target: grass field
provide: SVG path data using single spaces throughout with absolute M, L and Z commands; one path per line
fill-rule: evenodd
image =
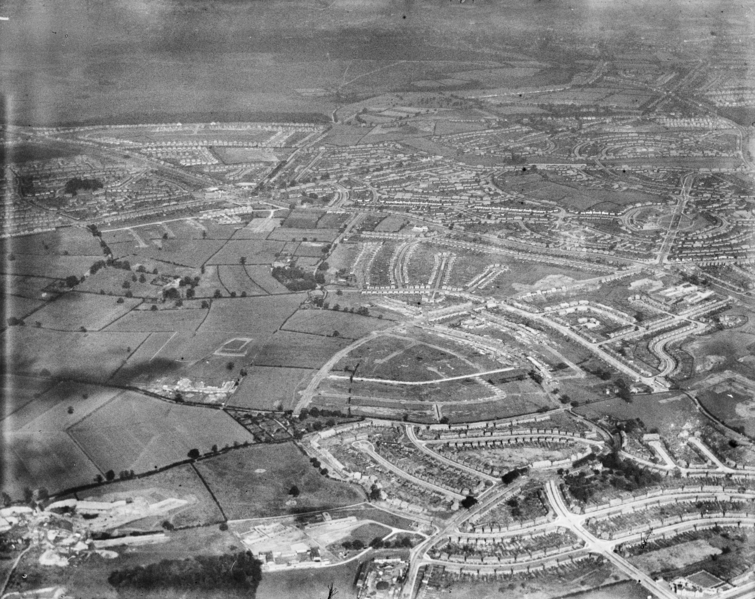
M 54 381 L 46 378 L 42 378 L 25 376 L 16 376 L 9 374 L 4 374 L 0 379 L 2 386 L 0 389 L 0 393 L 2 409 L 0 413 L 0 421 L 6 418 L 29 403 L 35 400 L 54 385 Z
M 3 342 L 14 348 L 13 354 L 7 359 L 7 367 L 11 372 L 37 375 L 67 377 L 95 381 L 103 381 L 110 377 L 124 362 L 129 354 L 128 348 L 135 349 L 148 335 L 144 333 L 79 332 L 61 332 L 26 326 L 22 327 L 11 327 L 2 333 Z
M 250 265 L 269 265 L 277 259 L 278 255 L 283 249 L 285 244 L 280 241 L 242 240 L 230 240 L 214 255 L 208 259 L 208 264 L 216 264 L 239 265 L 242 257 L 246 258 L 246 263 Z
M 104 328 L 110 323 L 124 315 L 139 304 L 141 300 L 125 298 L 122 303 L 117 303 L 115 297 L 87 293 L 67 292 L 35 313 L 32 319 L 35 323 L 40 322 L 42 327 L 58 330 L 77 331 L 83 326 L 86 330 L 97 331 Z
M 185 459 L 190 449 L 196 448 L 203 453 L 209 451 L 213 444 L 222 447 L 235 441 L 241 442 L 252 441 L 252 436 L 223 411 L 171 404 L 132 392 L 124 393 L 69 429 L 70 434 L 103 471 L 133 470 L 139 473 Z
M 297 228 L 283 227 L 273 230 L 267 237 L 268 240 L 287 241 L 327 242 L 332 242 L 339 234 L 339 229 L 318 229 L 314 228 Z
M 283 297 L 228 298 L 213 300 L 210 313 L 200 328 L 199 332 L 214 332 L 225 331 L 231 333 L 245 333 L 257 337 L 268 335 L 278 329 L 298 308 L 306 294 L 291 294 Z
M 309 369 L 254 366 L 248 369 L 248 373 L 237 390 L 227 403 L 232 406 L 266 410 L 280 410 L 291 409 L 296 399 L 295 391 L 304 386 L 304 382 L 314 371 Z
M 338 331 L 340 336 L 349 339 L 358 339 L 375 330 L 380 330 L 391 325 L 391 322 L 380 319 L 362 316 L 345 312 L 328 310 L 299 310 L 286 322 L 284 330 L 322 335 L 332 335 L 334 331 Z
M 287 288 L 272 276 L 270 267 L 266 266 L 252 266 L 246 266 L 246 271 L 254 283 L 268 293 L 273 294 L 284 294 L 289 293 Z
M 221 265 L 217 266 L 217 274 L 219 281 L 228 293 L 235 292 L 239 295 L 243 292 L 250 296 L 255 295 L 267 295 L 266 291 L 251 279 L 246 269 L 248 267 L 240 265 Z
M 142 259 L 150 259 L 194 268 L 198 268 L 216 254 L 220 249 L 224 247 L 225 241 L 218 239 L 208 239 L 176 239 L 159 240 L 157 245 L 150 243 L 147 248 L 139 248 L 134 242 L 134 247 L 129 253 L 136 258 L 131 258 L 131 262 L 137 262 Z M 238 264 L 238 259 L 234 262 Z
M 193 503 L 167 519 L 177 528 L 209 525 L 223 521 L 223 515 L 207 489 L 191 465 L 186 464 L 141 478 L 107 484 L 78 493 L 77 498 L 98 501 L 110 501 L 120 498 L 113 495 L 122 494 L 127 495 L 135 490 L 156 489 L 166 496 L 186 499 Z M 146 519 L 130 523 L 127 527 L 139 530 L 162 530 L 161 523 L 166 517 L 152 519 Z
M 278 331 L 273 335 L 265 346 L 260 351 L 255 359 L 255 366 L 285 366 L 301 368 L 319 368 L 335 353 L 350 344 L 350 340 L 339 337 L 325 337 L 316 335 Z
M 0 255 L 0 269 L 6 274 L 63 279 L 70 275 L 83 276 L 94 263 L 102 259 L 101 250 L 89 255 L 69 255 L 71 256 L 14 253 L 15 259 L 10 262 L 5 255 Z
M 136 332 L 162 332 L 185 331 L 195 331 L 205 318 L 207 311 L 197 307 L 197 309 L 184 308 L 178 309 L 163 309 L 157 310 L 141 309 L 133 310 L 107 327 L 107 331 Z
M 229 453 L 198 462 L 197 468 L 217 499 L 229 519 L 253 518 L 328 509 L 353 504 L 364 500 L 363 492 L 358 487 L 332 480 L 322 475 L 310 463 L 308 458 L 292 443 L 268 445 L 258 445 L 233 451 Z M 285 505 L 292 498 L 288 493 L 293 484 L 301 490 L 295 505 Z

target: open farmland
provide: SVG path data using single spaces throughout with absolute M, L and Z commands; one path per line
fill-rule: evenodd
M 329 509 L 361 502 L 364 498 L 363 492 L 358 487 L 335 481 L 324 476 L 310 464 L 309 460 L 292 442 L 282 444 L 258 445 L 233 451 L 229 453 L 198 462 L 197 469 L 207 483 L 229 519 L 254 518 Z M 294 501 L 288 493 L 293 484 L 300 489 L 300 494 Z
M 285 286 L 272 276 L 270 267 L 266 266 L 247 266 L 246 270 L 253 282 L 269 294 L 284 294 L 289 293 L 288 289 Z
M 42 277 L 52 279 L 65 279 L 68 275 L 84 276 L 93 264 L 103 258 L 100 250 L 90 255 L 77 256 L 28 254 L 14 254 L 14 260 L 8 260 L 6 255 L 0 255 L 0 267 L 5 274 Z
M 20 406 L 2 422 L 5 437 L 13 450 L 2 453 L 3 487 L 11 496 L 20 497 L 23 487 L 35 488 L 44 487 L 52 492 L 92 482 L 97 474 L 102 473 L 65 431 L 94 411 L 105 405 L 117 394 L 118 390 L 69 382 L 63 382 L 41 393 L 41 386 L 35 397 Z M 32 381 L 31 390 L 37 385 Z
M 7 367 L 12 372 L 47 376 L 68 377 L 96 381 L 105 381 L 124 363 L 130 352 L 129 348 L 135 348 L 146 339 L 147 333 L 75 332 L 62 332 L 24 326 L 25 327 L 12 327 L 3 332 L 4 342 L 15 348 L 14 353 L 8 358 Z
M 133 310 L 117 320 L 107 327 L 107 331 L 138 332 L 158 332 L 193 331 L 197 329 L 207 315 L 207 311 L 196 306 L 192 308 L 166 309 L 152 310 L 144 308 Z
M 156 492 L 163 496 L 189 500 L 191 504 L 181 509 L 167 518 L 174 526 L 178 528 L 210 525 L 224 520 L 222 513 L 209 492 L 191 465 L 185 464 L 156 473 L 142 478 L 116 482 L 77 493 L 79 500 L 106 501 L 116 500 L 122 497 L 133 497 L 134 492 L 149 490 Z M 149 518 L 129 523 L 128 529 L 145 530 L 162 529 L 161 523 L 166 517 Z
M 267 295 L 267 292 L 253 281 L 246 270 L 247 266 L 238 264 L 239 265 L 221 265 L 217 266 L 217 275 L 219 281 L 228 293 L 234 292 L 238 295 L 245 293 L 250 296 L 257 295 Z
M 317 335 L 279 331 L 272 336 L 268 342 L 261 350 L 255 359 L 255 365 L 262 366 L 278 366 L 304 368 L 320 368 L 334 354 L 350 344 L 350 340 L 337 337 L 325 337 Z
M 224 240 L 209 239 L 160 239 L 150 244 L 145 248 L 136 247 L 129 252 L 133 263 L 145 258 L 162 262 L 194 268 L 198 268 L 212 258 L 225 244 Z
M 194 448 L 207 453 L 213 445 L 221 447 L 234 442 L 244 443 L 253 441 L 251 435 L 224 412 L 220 411 L 165 402 L 132 392 L 125 392 L 69 429 L 69 433 L 103 471 L 133 470 L 139 473 L 186 459 L 188 452 Z
M 24 376 L 19 376 L 8 374 L 3 374 L 1 378 L 2 384 L 0 391 L 3 399 L 2 404 L 2 412 L 0 420 L 4 419 L 34 400 L 55 384 L 54 381 L 47 378 Z
M 240 265 L 241 258 L 245 258 L 246 263 L 252 265 L 261 265 L 270 264 L 275 261 L 282 250 L 284 249 L 285 243 L 278 241 L 246 240 L 229 240 L 220 250 L 207 260 L 207 264 L 217 264 Z
M 323 335 L 332 335 L 334 331 L 338 331 L 339 336 L 349 339 L 358 339 L 376 330 L 380 330 L 392 324 L 388 321 L 344 312 L 327 310 L 299 310 L 287 321 L 284 328 L 289 331 Z
M 97 331 L 123 316 L 140 303 L 140 300 L 127 298 L 121 303 L 116 303 L 116 299 L 109 296 L 72 292 L 67 292 L 34 314 L 33 320 L 40 323 L 40 327 L 58 330 L 76 331 L 83 327 L 87 330 Z
M 203 332 L 216 332 L 223 331 L 231 333 L 245 333 L 257 337 L 268 335 L 280 328 L 283 324 L 298 308 L 306 294 L 291 294 L 284 297 L 227 298 L 213 300 L 209 314 L 198 331 Z
M 304 386 L 305 382 L 315 370 L 303 368 L 293 368 L 254 366 L 248 369 L 248 373 L 237 390 L 228 402 L 228 405 L 246 408 L 265 410 L 283 410 L 292 409 L 296 399 L 296 391 Z

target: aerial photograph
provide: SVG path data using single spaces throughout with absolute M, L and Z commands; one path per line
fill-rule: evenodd
M 737 0 L 0 0 L 0 276 L 0 379 L 0 599 L 755 599 L 755 2 Z

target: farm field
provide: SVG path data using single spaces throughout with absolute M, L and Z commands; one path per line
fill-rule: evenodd
M 287 288 L 272 276 L 270 267 L 266 266 L 247 266 L 246 270 L 253 282 L 269 294 L 285 294 L 290 293 Z
M 33 236 L 21 236 L 10 241 L 9 246 L 14 252 L 30 254 L 85 256 L 101 253 L 99 241 L 86 229 L 82 226 L 61 228 L 53 231 L 46 231 Z
M 209 451 L 213 444 L 220 447 L 237 442 L 252 442 L 252 436 L 225 413 L 221 411 L 164 402 L 133 392 L 126 392 L 69 429 L 69 433 L 96 463 L 102 471 L 133 470 L 138 473 L 144 472 L 186 459 L 189 450 L 195 448 L 203 453 Z
M 248 373 L 237 390 L 228 402 L 229 406 L 266 410 L 281 410 L 292 409 L 296 399 L 296 390 L 304 386 L 304 381 L 310 377 L 314 370 L 301 368 L 295 368 L 254 366 L 247 369 Z
M 217 266 L 217 272 L 218 280 L 229 293 L 234 292 L 240 295 L 242 292 L 248 295 L 267 295 L 267 292 L 253 281 L 246 270 L 247 266 L 240 265 L 221 265 Z
M 133 310 L 108 326 L 107 331 L 136 332 L 162 332 L 185 331 L 195 331 L 207 315 L 207 311 L 198 307 L 192 308 L 186 307 L 187 303 L 183 309 L 161 309 L 157 310 L 141 309 Z
M 147 258 L 161 262 L 194 268 L 198 268 L 212 258 L 225 245 L 225 241 L 221 239 L 208 239 L 161 239 L 145 248 L 134 247 L 130 252 L 133 257 L 132 262 Z
M 383 329 L 391 325 L 390 321 L 338 311 L 326 310 L 298 310 L 285 324 L 284 330 L 322 335 L 332 335 L 333 331 L 338 331 L 340 337 L 351 339 L 358 339 L 374 331 Z
M 134 492 L 154 489 L 164 496 L 189 499 L 193 504 L 181 509 L 167 518 L 176 528 L 202 526 L 218 523 L 224 520 L 222 513 L 194 469 L 189 463 L 140 478 L 115 482 L 79 492 L 75 495 L 81 500 L 86 499 L 96 501 L 113 501 Z M 139 530 L 162 530 L 161 522 L 166 519 L 164 516 L 159 518 L 145 519 L 129 523 L 127 528 Z
M 253 363 L 258 366 L 286 366 L 302 368 L 320 368 L 335 353 L 352 343 L 347 339 L 336 337 L 325 337 L 318 335 L 288 332 L 281 330 L 272 335 L 266 345 L 260 350 Z
M 67 433 L 66 429 L 109 402 L 117 394 L 118 390 L 69 382 L 63 382 L 49 389 L 19 408 L 2 422 L 8 445 L 13 450 L 4 452 L 2 460 L 4 488 L 12 497 L 20 498 L 24 487 L 35 488 L 44 487 L 53 492 L 92 482 L 98 473 L 102 473 Z
M 23 275 L 19 276 L 7 275 L 3 275 L 2 280 L 3 288 L 7 290 L 12 290 L 13 297 L 37 300 L 41 298 L 42 291 L 52 283 L 56 283 L 53 279 Z
M 64 279 L 70 275 L 83 276 L 95 262 L 102 260 L 102 253 L 99 249 L 90 255 L 72 255 L 68 256 L 58 255 L 49 255 L 14 253 L 15 260 L 9 260 L 6 254 L 0 255 L 0 267 L 5 274 L 31 276 L 55 279 Z M 11 250 L 6 248 L 6 252 Z
M 285 226 L 274 230 L 266 237 L 270 241 L 297 241 L 320 242 L 330 242 L 334 240 L 340 232 L 338 229 L 319 229 L 314 227 L 310 228 L 293 228 Z
M 103 268 L 75 287 L 77 291 L 92 294 L 99 294 L 103 292 L 109 296 L 123 296 L 129 291 L 136 297 L 157 298 L 161 292 L 161 285 L 152 285 L 149 281 L 155 279 L 154 275 L 149 274 L 145 275 L 146 282 L 133 281 L 132 278 L 135 273 L 115 268 Z M 169 265 L 165 269 L 163 264 L 160 265 L 162 272 L 168 269 L 173 270 L 175 266 Z M 129 284 L 128 288 L 123 287 L 124 283 Z
M 11 327 L 2 333 L 3 341 L 14 348 L 14 352 L 8 359 L 7 367 L 11 372 L 46 376 L 69 377 L 94 381 L 105 381 L 124 363 L 130 352 L 129 348 L 135 348 L 146 339 L 147 333 L 77 332 L 61 332 L 25 326 L 23 327 Z
M 258 338 L 270 334 L 282 326 L 286 321 L 298 308 L 307 294 L 291 294 L 284 297 L 227 298 L 213 300 L 209 314 L 199 329 L 200 332 L 212 332 L 247 333 Z
M 197 462 L 196 467 L 216 497 L 227 517 L 232 520 L 330 509 L 360 502 L 365 499 L 361 488 L 329 479 L 311 465 L 308 458 L 292 443 L 266 445 L 255 445 Z M 294 500 L 295 504 L 285 505 L 292 499 L 288 492 L 294 483 L 300 489 L 300 495 Z
M 18 376 L 10 374 L 3 374 L 0 380 L 2 384 L 0 391 L 2 398 L 2 412 L 0 415 L 0 421 L 6 418 L 29 403 L 35 400 L 47 390 L 54 386 L 55 382 L 47 378 L 24 376 Z
M 87 330 L 99 331 L 120 318 L 139 304 L 142 300 L 125 298 L 122 303 L 117 303 L 115 298 L 108 296 L 75 292 L 71 291 L 60 296 L 35 313 L 33 319 L 35 323 L 39 321 L 41 327 L 59 330 L 75 331 L 83 327 Z
M 270 264 L 276 260 L 279 254 L 283 249 L 285 244 L 280 241 L 242 240 L 229 240 L 219 251 L 205 261 L 209 264 L 216 264 L 239 265 L 242 257 L 246 258 L 246 263 L 252 265 Z
M 5 295 L 0 298 L 0 309 L 6 318 L 13 317 L 23 320 L 40 308 L 45 305 L 46 301 L 39 299 L 34 299 L 17 295 Z M 6 289 L 10 289 L 12 286 L 6 283 Z

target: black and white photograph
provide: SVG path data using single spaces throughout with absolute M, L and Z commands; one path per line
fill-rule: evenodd
M 755 4 L 750 0 L 0 0 L 0 357 L 0 599 L 755 599 Z

